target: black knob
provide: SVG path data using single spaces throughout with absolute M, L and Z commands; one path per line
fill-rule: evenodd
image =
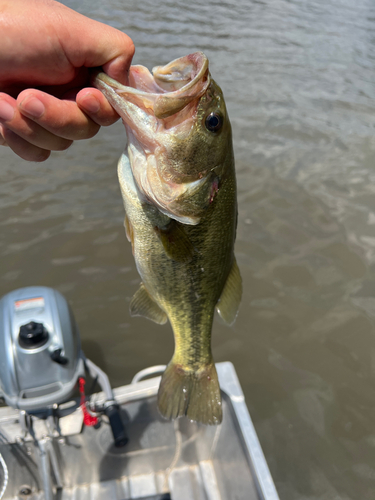
M 32 321 L 21 326 L 19 332 L 19 343 L 22 348 L 27 349 L 35 349 L 44 345 L 48 340 L 49 336 L 48 332 L 42 323 L 37 323 Z
M 66 365 L 68 362 L 69 361 L 67 357 L 62 355 L 62 348 L 56 348 L 51 354 L 51 359 L 55 362 L 62 365 Z
M 114 440 L 115 446 L 118 447 L 122 447 L 126 445 L 128 441 L 128 439 L 123 422 L 121 416 L 119 408 L 116 404 L 111 404 L 105 408 L 104 411 L 109 420 Z

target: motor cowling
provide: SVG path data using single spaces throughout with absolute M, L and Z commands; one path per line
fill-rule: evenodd
M 65 298 L 56 290 L 46 287 L 26 287 L 11 292 L 1 298 L 0 303 L 0 394 L 9 406 L 30 412 L 36 412 L 68 400 L 74 391 L 78 377 L 85 373 L 81 353 L 79 334 L 72 312 Z

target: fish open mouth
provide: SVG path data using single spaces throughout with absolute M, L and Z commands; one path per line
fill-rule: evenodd
M 152 73 L 144 66 L 131 66 L 129 71 L 128 86 L 124 86 L 101 71 L 93 75 L 92 82 L 106 97 L 123 120 L 128 135 L 128 152 L 134 179 L 141 194 L 150 202 L 155 204 L 163 213 L 184 223 L 195 224 L 199 223 L 199 216 L 192 214 L 198 203 L 189 209 L 189 197 L 198 193 L 203 185 L 203 198 L 207 197 L 207 206 L 212 200 L 212 190 L 211 185 L 213 176 L 212 172 L 200 172 L 196 174 L 178 171 L 165 161 L 166 146 L 172 135 L 180 138 L 189 134 L 193 127 L 199 99 L 205 94 L 210 84 L 210 78 L 207 57 L 200 51 L 175 60 L 164 66 L 153 67 Z
M 112 96 L 111 104 L 127 124 L 134 125 L 134 117 L 127 108 L 129 103 L 153 113 L 154 118 L 165 119 L 180 111 L 192 101 L 202 96 L 207 89 L 210 82 L 207 57 L 200 51 L 172 61 L 168 65 L 154 67 L 151 72 L 143 66 L 131 66 L 129 72 L 129 86 L 124 86 L 104 73 L 97 73 L 93 78 L 94 85 L 105 93 Z

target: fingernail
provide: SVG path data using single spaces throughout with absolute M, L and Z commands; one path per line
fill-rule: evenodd
M 4 134 L 4 128 L 0 123 L 0 145 L 3 146 L 8 146 L 8 143 L 7 145 L 6 141 L 3 136 Z
M 14 112 L 14 107 L 6 101 L 4 100 L 0 100 L 0 120 L 3 121 L 10 121 L 13 119 L 15 111 Z
M 100 109 L 100 103 L 96 97 L 95 97 L 91 94 L 87 94 L 85 95 L 80 97 L 78 100 L 79 105 L 86 110 L 91 113 L 98 113 Z
M 29 96 L 31 97 L 26 97 L 20 104 L 21 111 L 23 111 L 30 116 L 34 118 L 39 118 L 43 115 L 45 111 L 45 107 L 44 105 L 40 100 L 33 96 Z

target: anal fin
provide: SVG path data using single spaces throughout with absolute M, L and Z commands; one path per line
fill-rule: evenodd
M 151 297 L 145 288 L 142 283 L 138 290 L 134 295 L 131 301 L 130 306 L 130 312 L 131 316 L 143 316 L 153 321 L 158 324 L 165 324 L 168 318 L 166 314 Z
M 239 269 L 235 258 L 230 272 L 219 300 L 216 306 L 216 309 L 221 317 L 227 325 L 232 325 L 237 317 L 238 311 L 242 296 L 242 281 Z

